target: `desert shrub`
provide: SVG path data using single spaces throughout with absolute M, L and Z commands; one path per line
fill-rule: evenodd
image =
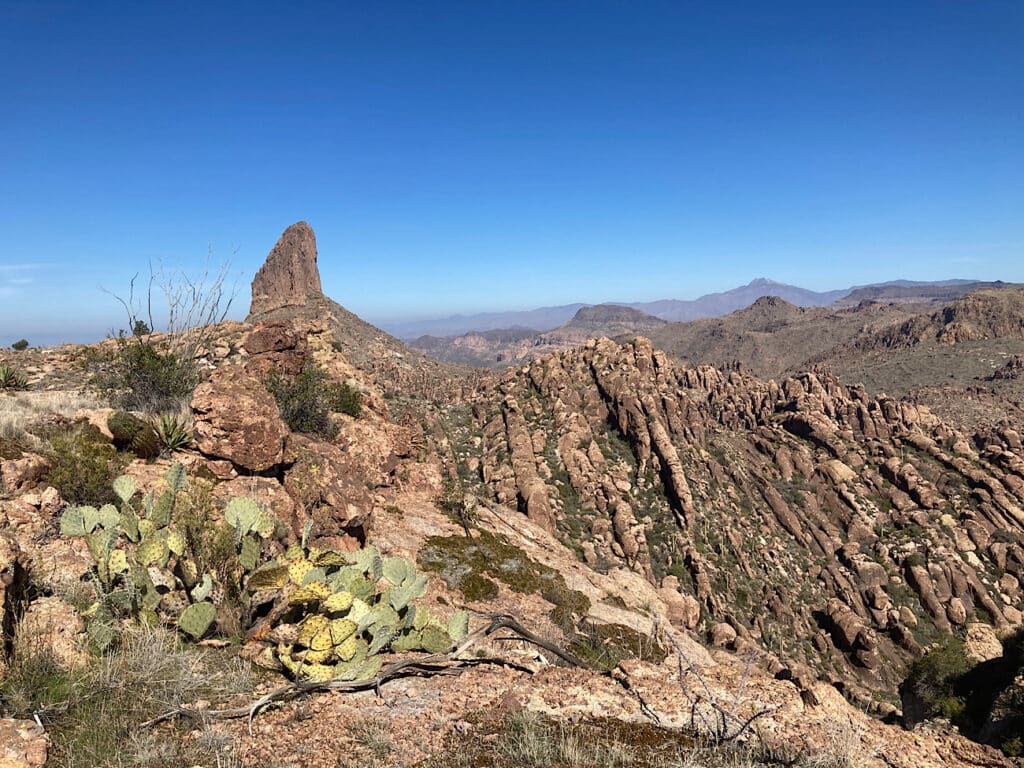
M 20 339 L 12 344 L 11 347 L 14 351 L 23 351 L 28 348 L 29 342 L 25 339 Z
M 340 429 L 330 416 L 332 411 L 350 412 L 356 404 L 361 410 L 361 399 L 359 394 L 346 385 L 332 381 L 324 371 L 314 365 L 307 365 L 297 376 L 288 376 L 276 371 L 270 374 L 266 382 L 267 388 L 275 397 L 283 420 L 293 431 L 315 435 L 324 439 L 333 439 Z
M 121 450 L 127 450 L 135 438 L 145 427 L 145 421 L 123 410 L 118 410 L 108 415 L 107 426 L 112 436 L 115 447 Z
M 152 413 L 177 410 L 187 401 L 200 379 L 199 370 L 193 358 L 182 354 L 170 348 L 164 349 L 151 340 L 138 337 L 129 338 L 122 335 L 117 338 L 117 352 L 109 369 L 95 378 L 93 382 L 118 407 Z
M 127 297 L 114 296 L 125 308 L 130 335 L 122 330 L 117 337 L 117 350 L 111 365 L 93 379 L 93 384 L 102 391 L 119 407 L 153 413 L 178 410 L 190 396 L 201 377 L 196 360 L 210 337 L 212 327 L 225 318 L 234 296 L 225 285 L 227 266 L 214 273 L 208 269 L 196 279 L 179 272 L 169 272 L 159 268 L 151 273 L 144 296 L 136 295 L 135 276 L 131 281 Z M 167 312 L 163 335 L 158 338 L 150 335 L 154 326 L 152 311 L 154 303 L 165 305 Z
M 23 375 L 11 366 L 4 364 L 0 364 L 0 390 L 7 390 L 11 391 L 18 390 L 22 390 L 27 388 L 27 381 Z
M 111 484 L 127 463 L 111 443 L 107 442 L 94 430 L 80 428 L 68 433 L 51 437 L 48 456 L 51 466 L 45 479 L 59 491 L 62 498 L 72 504 L 90 503 L 99 505 L 114 502 L 115 497 Z
M 922 657 L 914 661 L 903 685 L 920 699 L 924 707 L 925 717 L 941 716 L 951 719 L 958 717 L 964 710 L 965 701 L 956 691 L 957 682 L 968 672 L 972 665 L 965 651 L 963 642 L 956 637 L 948 636 Z
M 325 382 L 325 394 L 329 407 L 332 411 L 346 414 L 355 417 L 360 417 L 362 410 L 362 395 L 358 389 L 347 382 Z

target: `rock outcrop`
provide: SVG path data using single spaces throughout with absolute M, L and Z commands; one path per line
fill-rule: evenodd
M 323 298 L 317 260 L 316 240 L 312 227 L 307 223 L 302 221 L 288 227 L 281 236 L 252 282 L 252 299 L 248 320 L 253 321 L 273 311 L 288 308 L 305 307 L 311 300 Z
M 625 564 L 655 585 L 674 575 L 680 592 L 700 605 L 700 629 L 721 643 L 724 623 L 737 631 L 737 643 L 754 641 L 784 661 L 808 666 L 855 697 L 895 693 L 901 670 L 935 635 L 985 621 L 1001 632 L 1021 622 L 1024 569 L 1024 455 L 1018 433 L 1007 428 L 982 435 L 961 434 L 923 407 L 889 398 L 872 399 L 862 387 L 846 387 L 826 372 L 808 373 L 778 382 L 708 367 L 682 368 L 642 338 L 621 346 L 604 338 L 505 373 L 498 385 L 501 395 L 481 394 L 474 407 L 479 443 L 459 446 L 472 461 L 487 496 L 550 529 L 595 569 Z M 678 609 L 673 617 L 681 624 L 697 623 Z
M 191 406 L 194 414 L 194 430 L 197 446 L 202 453 L 216 460 L 228 461 L 241 470 L 252 473 L 265 472 L 282 461 L 288 429 L 280 417 L 276 401 L 259 380 L 239 366 L 225 366 L 216 370 L 210 379 L 196 387 Z

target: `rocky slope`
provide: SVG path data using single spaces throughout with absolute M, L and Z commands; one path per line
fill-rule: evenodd
M 950 732 L 910 734 L 868 715 L 895 715 L 903 664 L 944 632 L 963 631 L 980 659 L 998 652 L 994 633 L 1022 622 L 1024 465 L 1020 435 L 1008 427 L 977 434 L 960 433 L 921 407 L 843 386 L 831 375 L 808 373 L 776 384 L 739 371 L 682 367 L 641 337 L 624 346 L 604 339 L 545 357 L 491 378 L 428 361 L 320 294 L 314 242 L 301 226 L 281 239 L 254 285 L 251 322 L 220 327 L 200 359 L 208 374 L 189 402 L 196 441 L 171 457 L 131 461 L 126 470 L 142 491 L 157 489 L 172 459 L 210 484 L 214 518 L 226 498 L 250 495 L 286 525 L 281 546 L 297 539 L 311 520 L 316 543 L 347 550 L 372 541 L 384 554 L 409 557 L 430 576 L 429 605 L 441 616 L 466 606 L 481 622 L 492 613 L 513 613 L 536 633 L 584 657 L 595 669 L 567 669 L 523 642 L 494 639 L 466 675 L 405 680 L 353 695 L 325 695 L 291 701 L 246 723 L 216 725 L 216 736 L 233 740 L 242 765 L 338 766 L 338 754 L 353 747 L 352 724 L 373 717 L 402 734 L 402 746 L 381 759 L 390 766 L 437 760 L 492 739 L 487 719 L 526 710 L 572 724 L 655 729 L 677 752 L 693 746 L 678 730 L 704 727 L 697 713 L 723 708 L 745 718 L 758 714 L 757 738 L 776 755 L 905 768 L 1009 766 L 998 752 Z M 50 459 L 22 445 L 0 460 L 0 661 L 17 659 L 16 623 L 47 642 L 67 665 L 81 664 L 86 637 L 72 598 L 87 587 L 92 560 L 83 541 L 57 534 L 65 502 L 46 479 Z M 292 375 L 311 364 L 363 393 L 361 415 L 333 414 L 339 432 L 330 441 L 292 431 L 264 386 L 268 372 Z M 0 720 L 4 766 L 39 766 L 46 757 L 47 735 L 33 721 Z M 102 435 L 110 409 L 90 408 L 68 416 L 37 414 L 48 425 L 90 424 Z M 93 359 L 68 353 L 41 359 L 31 385 L 36 388 L 63 368 Z
M 886 700 L 897 706 L 896 691 L 905 663 L 941 634 L 956 630 L 999 631 L 1020 623 L 1024 572 L 1024 457 L 1019 433 L 1009 428 L 981 435 L 961 434 L 921 407 L 890 399 L 872 400 L 862 388 L 842 386 L 832 375 L 808 373 L 778 383 L 709 367 L 684 368 L 642 339 L 622 346 L 605 339 L 533 362 L 501 378 L 498 397 L 480 398 L 473 408 L 481 449 L 470 463 L 488 496 L 555 534 L 595 570 L 625 565 L 655 584 L 674 606 L 674 620 L 719 644 L 758 644 L 786 664 L 804 665 L 864 702 Z

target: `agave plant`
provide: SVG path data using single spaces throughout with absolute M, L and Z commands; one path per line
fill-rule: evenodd
M 0 364 L 0 390 L 22 390 L 27 388 L 27 380 L 17 370 L 10 366 L 5 364 Z
M 188 417 L 180 413 L 169 412 L 158 415 L 151 425 L 161 445 L 168 450 L 172 451 L 184 449 L 193 441 L 193 435 Z

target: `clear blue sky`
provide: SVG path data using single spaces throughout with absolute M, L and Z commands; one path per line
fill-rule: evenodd
M 123 292 L 131 275 L 154 260 L 195 270 L 212 247 L 214 260 L 230 259 L 241 284 L 237 315 L 248 307 L 248 283 L 279 234 L 289 223 L 306 218 L 317 231 L 324 291 L 370 321 L 567 303 L 689 298 L 764 276 L 818 290 L 896 278 L 972 277 L 1024 281 L 1024 2 L 1017 0 L 690 2 L 301 2 L 0 2 L 0 342 L 96 338 L 122 321 L 116 304 L 100 287 Z

